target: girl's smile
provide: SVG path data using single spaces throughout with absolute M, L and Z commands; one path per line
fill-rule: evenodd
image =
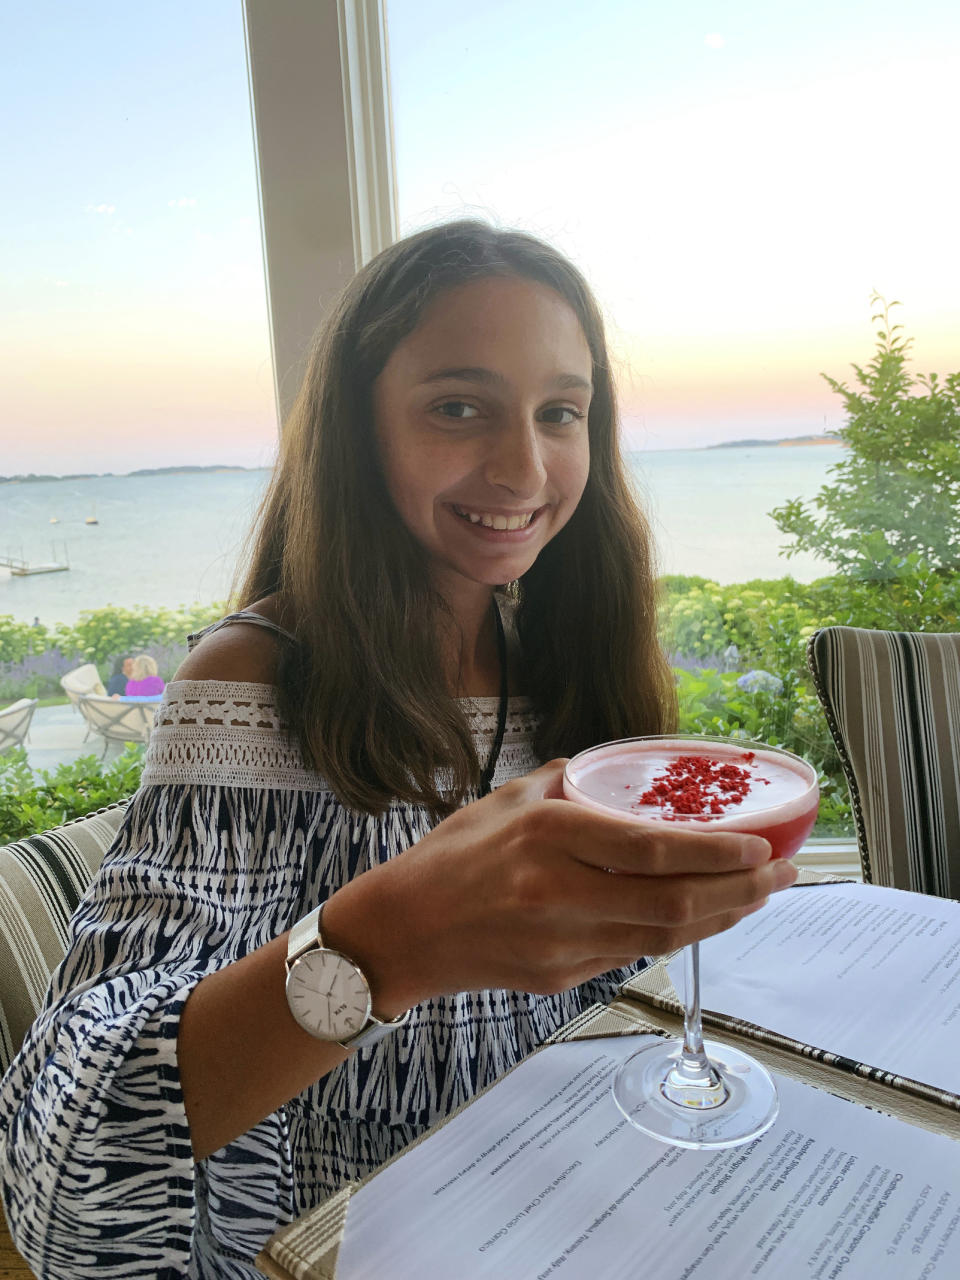
M 478 513 L 468 511 L 453 505 L 453 512 L 462 518 L 491 531 L 508 531 L 512 532 L 525 530 L 539 513 L 540 508 L 523 514 L 505 513 Z

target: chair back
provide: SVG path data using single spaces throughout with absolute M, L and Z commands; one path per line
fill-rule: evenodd
M 808 661 L 849 786 L 864 877 L 868 882 L 960 899 L 960 635 L 877 631 L 837 626 L 818 630 L 808 642 Z
M 153 726 L 155 711 L 160 699 L 144 702 L 129 702 L 98 695 L 82 695 L 78 702 L 78 709 L 93 731 L 103 737 L 106 741 L 147 743 Z
M 81 666 L 65 674 L 60 680 L 61 685 L 71 702 L 77 707 L 80 696 L 87 694 L 96 694 L 104 696 L 106 691 L 100 679 L 97 668 L 92 662 Z
M 28 733 L 34 712 L 38 704 L 38 700 L 25 698 L 17 701 L 0 711 L 0 754 L 23 743 Z
M 42 1007 L 52 973 L 67 951 L 69 921 L 113 840 L 127 808 L 124 801 L 40 834 L 0 847 L 0 1077 L 5 1072 Z

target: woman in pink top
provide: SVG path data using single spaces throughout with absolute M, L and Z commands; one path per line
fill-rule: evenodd
M 142 654 L 134 659 L 131 677 L 126 684 L 125 696 L 152 697 L 162 695 L 165 685 L 163 680 L 158 674 L 157 662 L 149 654 Z

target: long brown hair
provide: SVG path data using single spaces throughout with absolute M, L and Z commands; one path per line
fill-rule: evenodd
M 580 273 L 556 250 L 526 234 L 463 219 L 420 232 L 384 250 L 353 278 L 317 335 L 301 391 L 282 435 L 279 459 L 254 529 L 249 566 L 238 595 L 245 605 L 275 593 L 299 643 L 285 648 L 278 669 L 278 704 L 309 765 L 321 773 L 344 804 L 367 813 L 381 813 L 393 799 L 424 804 L 435 817 L 452 812 L 478 780 L 480 767 L 460 705 L 441 681 L 436 619 L 446 607 L 430 585 L 423 552 L 390 501 L 378 456 L 373 425 L 372 386 L 398 343 L 416 327 L 425 309 L 441 292 L 484 276 L 528 278 L 554 289 L 576 312 L 592 354 L 594 393 L 589 412 L 590 474 L 578 509 L 520 582 L 517 616 L 529 692 L 542 719 L 536 748 L 544 759 L 616 737 L 669 730 L 674 716 L 673 681 L 656 637 L 656 585 L 650 531 L 626 477 L 618 446 L 615 398 L 600 310 Z

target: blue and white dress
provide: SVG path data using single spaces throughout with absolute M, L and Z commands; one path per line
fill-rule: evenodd
M 158 712 L 142 779 L 118 836 L 72 921 L 72 944 L 54 976 L 46 1005 L 1 1086 L 0 1153 L 6 1209 L 19 1248 L 42 1280 L 169 1280 L 182 1276 L 254 1280 L 253 1258 L 273 1231 L 346 1183 L 365 1176 L 440 1118 L 510 1068 L 588 1003 L 612 998 L 623 971 L 554 997 L 492 989 L 433 999 L 416 1008 L 401 1031 L 359 1052 L 245 1134 L 195 1165 L 176 1061 L 179 1020 L 185 1001 L 200 979 L 270 941 L 353 877 L 401 853 L 431 828 L 423 809 L 398 801 L 380 818 L 349 811 L 305 764 L 281 725 L 272 685 L 202 681 L 171 682 Z M 512 698 L 494 786 L 536 768 L 533 711 L 527 699 Z M 482 761 L 490 751 L 499 701 L 490 697 L 464 704 Z

